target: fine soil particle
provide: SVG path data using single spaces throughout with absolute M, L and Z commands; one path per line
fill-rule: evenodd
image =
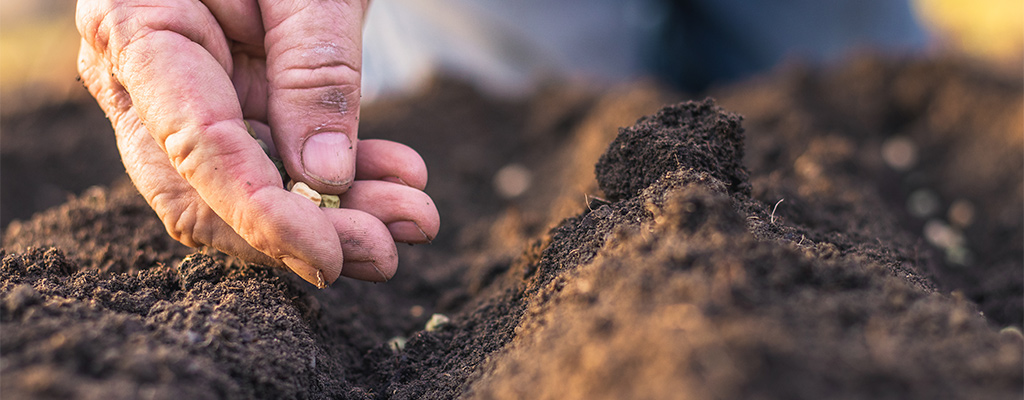
M 956 60 L 883 61 L 870 57 L 834 70 L 809 71 L 798 68 L 714 92 L 718 100 L 681 102 L 652 87 L 628 87 L 599 96 L 571 87 L 553 87 L 524 102 L 490 100 L 462 85 L 442 80 L 423 94 L 364 110 L 361 135 L 407 142 L 422 153 L 432 174 L 429 188 L 447 225 L 433 246 L 402 247 L 400 274 L 382 286 L 343 279 L 320 291 L 287 272 L 243 263 L 215 252 L 194 252 L 173 242 L 143 200 L 124 181 L 110 189 L 92 189 L 61 206 L 11 224 L 5 232 L 0 287 L 0 392 L 10 398 L 269 398 L 435 399 L 457 398 L 1021 398 L 1024 381 L 1024 338 L 1021 333 L 1022 198 L 1021 87 Z M 907 210 L 907 199 L 923 188 L 936 193 L 942 210 L 968 200 L 975 211 L 970 225 L 956 225 L 944 212 L 922 217 Z M 518 198 L 504 198 L 491 186 L 494 174 L 512 163 L 534 173 L 530 188 Z M 895 171 L 879 155 L 890 136 L 908 138 L 919 148 L 916 164 Z M 967 266 L 923 232 L 931 219 L 949 226 L 972 255 Z M 432 331 L 424 328 L 435 312 L 451 319 Z M 975 170 L 948 169 L 974 162 Z

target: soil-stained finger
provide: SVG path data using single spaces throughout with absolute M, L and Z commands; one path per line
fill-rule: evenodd
M 371 180 L 369 181 L 356 181 L 351 189 L 341 197 L 341 207 L 360 210 L 374 216 L 388 226 L 395 240 L 408 243 L 423 243 L 431 241 L 437 234 L 440 224 L 440 218 L 436 207 L 431 198 L 424 192 L 401 184 Z
M 397 249 L 386 226 L 376 217 L 358 210 L 340 208 L 342 209 L 323 209 L 333 224 L 338 233 L 345 256 L 344 266 L 341 271 L 342 276 L 373 282 L 383 282 L 389 280 L 396 273 L 398 265 Z
M 356 180 L 383 180 L 403 184 L 421 190 L 425 189 L 427 182 L 428 174 L 426 166 L 421 156 L 413 149 L 403 144 L 387 140 L 373 139 L 361 140 L 357 151 Z

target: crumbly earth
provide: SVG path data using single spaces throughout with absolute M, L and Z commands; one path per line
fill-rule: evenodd
M 195 252 L 170 240 L 153 213 L 125 180 L 86 191 L 62 205 L 10 224 L 4 233 L 0 279 L 0 392 L 12 398 L 399 398 L 773 398 L 1012 399 L 1024 396 L 1024 338 L 1021 334 L 1024 235 L 1024 98 L 1020 81 L 959 60 L 890 60 L 864 56 L 835 69 L 817 71 L 794 67 L 757 80 L 712 90 L 713 99 L 694 101 L 641 84 L 594 95 L 581 88 L 554 86 L 525 101 L 491 100 L 456 82 L 441 81 L 421 95 L 374 105 L 362 113 L 362 136 L 400 140 L 422 152 L 432 175 L 428 188 L 445 222 L 438 240 L 430 246 L 402 247 L 400 275 L 383 285 L 342 280 L 321 291 L 286 272 L 243 263 L 212 251 Z M 523 195 L 506 199 L 493 186 L 496 172 L 513 165 L 533 173 Z M 911 165 L 895 167 L 881 156 L 893 137 L 917 150 Z M 424 329 L 434 312 L 451 318 L 438 329 Z M 933 202 L 930 212 L 917 203 L 926 196 Z

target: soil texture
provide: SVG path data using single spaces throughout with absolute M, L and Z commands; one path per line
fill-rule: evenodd
M 375 103 L 362 112 L 361 137 L 398 140 L 422 152 L 432 176 L 427 190 L 441 210 L 442 232 L 431 246 L 401 246 L 399 274 L 387 285 L 341 280 L 321 291 L 285 271 L 244 263 L 213 251 L 189 249 L 168 238 L 159 220 L 126 180 L 109 177 L 107 166 L 75 184 L 102 184 L 88 190 L 65 184 L 60 190 L 78 193 L 63 204 L 9 223 L 4 233 L 0 279 L 0 392 L 8 398 L 163 399 L 433 399 L 466 398 L 508 399 L 735 398 L 792 399 L 1020 399 L 1024 391 L 1024 137 L 1024 90 L 1020 81 L 958 59 L 884 59 L 864 55 L 825 71 L 792 66 L 758 79 L 712 90 L 709 98 L 685 96 L 640 83 L 597 94 L 580 87 L 554 85 L 523 101 L 487 98 L 459 82 L 440 80 L 418 96 Z M 4 178 L 31 181 L 43 173 L 31 163 L 74 169 L 85 154 L 67 160 L 35 145 L 9 147 L 5 132 Z M 72 118 L 47 135 L 110 131 L 92 109 L 70 105 L 7 118 L 4 129 L 17 122 Z M 507 189 L 510 170 L 523 190 Z M 4 186 L 4 214 L 11 212 L 8 186 Z

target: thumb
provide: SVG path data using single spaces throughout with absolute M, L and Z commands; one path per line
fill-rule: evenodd
M 362 25 L 365 4 L 358 0 L 328 2 L 308 0 L 286 0 L 278 1 L 260 0 L 266 34 L 268 93 L 268 121 L 274 135 L 273 139 L 288 172 L 294 179 L 305 182 L 314 189 L 323 193 L 340 194 L 349 188 L 354 178 L 360 96 Z

